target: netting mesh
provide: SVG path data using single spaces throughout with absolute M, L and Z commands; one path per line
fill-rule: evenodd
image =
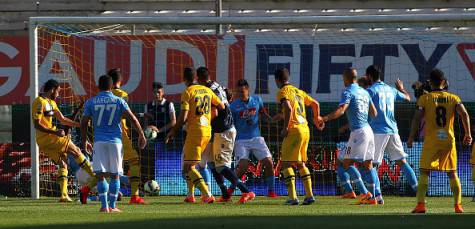
M 290 71 L 292 84 L 306 91 L 321 103 L 321 114 L 327 114 L 336 108 L 344 86 L 340 75 L 345 67 L 354 66 L 362 77 L 368 65 L 377 64 L 383 67 L 384 79 L 390 85 L 397 79 L 404 80 L 407 89 L 415 81 L 425 81 L 430 70 L 435 67 L 442 69 L 449 78 L 451 91 L 461 96 L 463 101 L 475 101 L 470 53 L 475 48 L 473 31 L 465 24 L 456 26 L 426 23 L 411 25 L 394 24 L 309 26 L 305 25 L 257 26 L 226 25 L 224 35 L 215 35 L 214 25 L 187 26 L 142 24 L 138 25 L 56 24 L 38 26 L 39 85 L 52 78 L 59 80 L 63 88 L 58 103 L 64 115 L 73 116 L 81 102 L 97 93 L 96 80 L 110 68 L 120 68 L 125 80 L 123 87 L 129 94 L 129 103 L 136 114 L 145 113 L 147 103 L 152 103 L 156 97 L 152 88 L 153 82 L 161 82 L 164 86 L 167 100 L 174 102 L 178 116 L 179 110 L 179 95 L 185 86 L 181 83 L 183 67 L 209 67 L 212 78 L 228 88 L 235 89 L 237 80 L 244 78 L 249 81 L 251 93 L 262 97 L 270 113 L 275 115 L 279 109 L 275 99 L 277 89 L 272 76 L 275 69 L 286 66 Z M 313 175 L 315 193 L 319 195 L 335 195 L 341 193 L 335 170 L 336 155 L 347 140 L 349 133 L 343 127 L 347 120 L 342 118 L 328 124 L 323 132 L 317 131 L 312 125 L 308 165 Z M 181 152 L 184 138 L 181 133 L 173 143 L 165 145 L 160 137 L 139 152 L 141 163 L 141 181 L 157 180 L 161 186 L 161 195 L 182 195 L 186 193 L 186 186 L 181 174 Z M 400 168 L 386 159 L 379 171 L 384 194 L 410 195 L 408 183 L 401 175 Z M 261 119 L 260 126 L 262 134 L 273 155 L 278 177 L 280 145 L 283 139 L 279 135 L 282 123 L 271 124 Z M 57 167 L 47 158 L 42 156 L 40 165 L 41 195 L 58 195 L 58 189 L 55 180 Z M 459 173 L 462 182 L 464 195 L 473 195 L 473 187 L 470 181 L 469 150 L 459 146 Z M 244 178 L 252 190 L 259 194 L 266 194 L 262 167 L 254 158 L 248 172 Z M 414 103 L 396 104 L 396 116 L 403 141 L 407 139 Z M 434 174 L 431 178 L 430 195 L 449 195 L 450 191 L 447 178 L 442 174 Z M 409 154 L 408 162 L 417 171 L 422 144 L 416 144 L 415 149 L 406 149 Z M 277 182 L 276 192 L 282 196 L 287 193 L 283 182 Z M 456 129 L 458 141 L 463 131 L 458 122 Z M 78 130 L 72 129 L 73 139 L 78 143 Z M 213 193 L 220 193 L 215 183 L 211 181 Z M 298 193 L 303 193 L 303 186 L 297 182 Z M 475 107 L 471 103 L 468 107 L 473 115 Z M 132 140 L 136 140 L 136 133 L 131 132 Z M 124 186 L 122 192 L 127 193 L 128 186 Z M 71 176 L 72 188 L 76 185 Z

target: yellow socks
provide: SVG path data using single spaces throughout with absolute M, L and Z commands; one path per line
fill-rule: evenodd
M 450 187 L 453 193 L 454 197 L 455 204 L 461 204 L 461 198 L 462 200 L 461 191 L 461 184 L 459 179 L 456 175 L 456 177 L 452 179 L 450 179 Z
M 293 168 L 290 167 L 288 168 L 283 169 L 282 174 L 283 172 L 285 183 L 286 185 L 288 190 L 288 194 L 289 198 L 293 200 L 297 199 L 297 196 L 295 184 L 295 174 Z
M 186 181 L 188 190 L 188 194 L 186 195 L 190 196 L 194 196 L 195 191 L 195 187 L 193 183 L 189 177 L 187 175 L 186 177 Z
M 194 186 L 195 186 L 201 191 L 202 195 L 206 195 L 209 196 L 211 195 L 207 186 L 203 178 L 199 172 L 194 168 L 192 168 L 189 172 L 187 177 L 188 177 Z M 191 187 L 188 187 L 189 191 L 191 191 L 190 188 Z
M 306 167 L 304 167 L 299 170 L 300 176 L 300 177 L 302 180 L 307 198 L 309 197 L 313 197 L 312 185 L 311 176 L 309 169 Z
M 75 159 L 76 163 L 85 171 L 90 175 L 92 176 L 96 176 L 95 175 L 93 171 L 92 167 L 89 161 L 90 160 L 87 160 L 83 154 L 81 154 L 76 158 Z
M 129 177 L 131 188 L 131 194 L 134 195 L 139 195 L 140 174 L 140 169 L 139 162 L 135 160 L 129 162 L 129 166 L 130 178 Z
M 472 168 L 472 179 L 474 186 L 475 184 L 475 165 L 473 165 Z
M 418 203 L 425 203 L 425 196 L 428 189 L 429 181 L 429 179 L 428 174 L 425 173 L 421 173 L 419 179 L 418 184 L 417 195 L 416 193 Z
M 68 196 L 68 191 L 67 187 L 68 181 L 68 170 L 65 168 L 60 168 L 58 171 L 58 175 L 57 180 L 60 186 L 61 197 L 65 197 Z

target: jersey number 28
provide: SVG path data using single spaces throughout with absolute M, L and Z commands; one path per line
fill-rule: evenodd
M 196 108 L 195 113 L 196 115 L 200 115 L 207 114 L 210 112 L 210 97 L 207 95 L 203 96 L 205 97 L 201 97 L 199 96 L 195 97 Z

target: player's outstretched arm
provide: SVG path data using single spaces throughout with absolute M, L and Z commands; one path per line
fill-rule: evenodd
M 54 115 L 57 120 L 63 125 L 76 127 L 80 127 L 80 123 L 74 121 L 64 116 L 59 110 L 55 110 Z
M 405 99 L 408 101 L 411 101 L 411 97 L 409 93 L 404 89 L 404 86 L 403 81 L 402 81 L 399 79 L 397 79 L 395 83 L 396 89 L 405 95 Z
M 184 110 L 182 109 L 178 118 L 176 124 L 170 131 L 167 135 L 165 139 L 165 144 L 168 144 L 170 140 L 172 140 L 178 131 L 179 130 L 182 128 L 185 123 L 187 119 L 188 114 L 188 110 Z M 224 104 L 223 105 L 224 107 Z
M 87 129 L 89 125 L 91 118 L 90 116 L 83 116 L 80 122 L 81 138 L 81 144 L 87 152 L 87 150 L 90 150 L 85 146 L 89 145 L 87 143 Z M 88 152 L 89 154 L 92 152 Z
M 309 104 L 313 112 L 313 118 L 314 124 L 320 131 L 324 129 L 325 125 L 321 116 L 320 115 L 320 108 L 319 103 L 315 100 L 314 100 Z
M 347 109 L 348 109 L 349 105 L 345 103 L 346 104 L 341 104 L 336 110 L 331 113 L 327 115 L 322 118 L 324 122 L 327 122 L 332 120 L 337 119 L 343 115 Z
M 171 129 L 172 128 L 176 125 L 176 117 L 175 112 L 172 112 L 168 115 L 170 115 L 170 122 L 165 125 L 164 127 L 160 128 L 158 132 L 161 133 L 159 132 L 164 132 Z
M 461 118 L 464 129 L 464 133 L 465 133 L 463 141 L 464 146 L 465 145 L 470 145 L 472 141 L 471 131 L 470 126 L 470 118 L 466 109 L 462 103 L 461 103 L 456 106 L 456 110 L 460 117 Z
M 416 134 L 419 130 L 419 125 L 424 113 L 424 110 L 420 108 L 416 110 L 411 123 L 411 128 L 407 143 L 407 147 L 410 148 L 414 147 L 413 146 L 414 139 L 416 135 Z
M 143 131 L 141 126 L 140 123 L 136 117 L 129 108 L 125 112 L 126 117 L 130 120 L 133 127 L 139 134 L 139 145 L 140 149 L 144 149 L 146 145 L 147 142 Z

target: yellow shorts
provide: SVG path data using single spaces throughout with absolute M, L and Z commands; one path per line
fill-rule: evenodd
M 208 144 L 211 138 L 211 136 L 193 136 L 187 135 L 186 137 L 184 146 L 183 151 L 183 160 L 192 162 L 193 161 L 199 162 L 201 159 L 201 155 L 204 150 Z
M 288 134 L 284 139 L 282 144 L 282 148 L 281 161 L 286 162 L 307 162 L 307 150 L 309 142 L 310 134 L 306 131 L 294 130 L 290 130 Z
M 132 141 L 131 140 L 126 133 L 123 133 L 122 136 L 122 140 L 124 156 L 124 161 L 137 160 L 139 159 L 139 157 L 138 153 L 133 147 Z
M 60 137 L 56 135 L 50 134 L 46 136 L 41 138 L 37 138 L 37 143 L 39 147 L 40 152 L 42 152 L 56 163 L 60 163 L 61 161 L 61 157 L 66 158 L 68 150 L 68 146 L 71 141 L 69 136 L 66 136 Z
M 420 160 L 420 170 L 441 171 L 457 171 L 457 152 L 455 146 L 445 149 L 425 147 L 423 148 Z

